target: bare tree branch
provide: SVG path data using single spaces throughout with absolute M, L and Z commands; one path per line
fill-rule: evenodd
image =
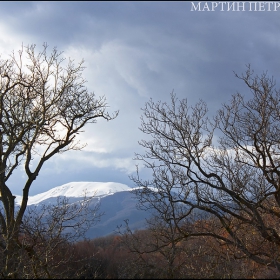
M 108 107 L 105 97 L 97 97 L 84 86 L 86 82 L 83 77 L 83 61 L 75 65 L 73 60 L 69 59 L 67 63 L 61 53 L 55 47 L 49 54 L 47 44 L 44 44 L 42 51 L 36 52 L 34 44 L 23 47 L 17 54 L 13 52 L 8 59 L 0 59 L 0 190 L 3 209 L 0 214 L 2 240 L 6 241 L 6 265 L 4 265 L 4 276 L 13 273 L 13 266 L 9 260 L 9 256 L 13 255 L 17 245 L 21 225 L 27 205 L 30 187 L 40 172 L 45 162 L 55 155 L 73 149 L 83 149 L 76 140 L 76 136 L 86 124 L 95 123 L 100 118 L 111 120 L 118 116 L 118 111 L 111 115 L 106 111 Z M 19 211 L 15 212 L 14 196 L 6 183 L 19 166 L 23 166 L 28 180 L 22 185 L 22 199 Z
M 136 154 L 136 160 L 142 161 L 146 168 L 150 169 L 153 177 L 149 180 L 142 180 L 139 175 L 131 177 L 139 188 L 137 193 L 141 206 L 155 210 L 166 223 L 171 219 L 182 236 L 189 238 L 193 236 L 210 236 L 238 250 L 247 257 L 262 265 L 274 267 L 280 271 L 280 260 L 279 256 L 280 236 L 279 220 L 280 203 L 280 92 L 275 87 L 275 79 L 267 77 L 267 72 L 260 76 L 254 76 L 249 64 L 245 74 L 235 76 L 243 81 L 252 94 L 252 98 L 248 100 L 239 93 L 233 95 L 230 103 L 223 105 L 213 120 L 208 119 L 206 105 L 202 100 L 191 108 L 186 99 L 178 100 L 175 94 L 171 93 L 171 105 L 160 102 L 149 101 L 143 110 L 142 122 L 140 130 L 145 134 L 150 136 L 150 140 L 143 140 L 138 143 L 145 148 L 145 154 Z M 186 227 L 187 222 L 200 220 L 203 212 L 205 221 L 215 220 L 216 227 Z M 167 220 L 167 213 L 172 213 Z M 168 208 L 163 202 L 168 202 Z M 251 240 L 247 237 L 251 233 Z

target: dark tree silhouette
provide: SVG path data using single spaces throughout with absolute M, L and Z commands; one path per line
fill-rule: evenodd
M 107 113 L 107 106 L 105 97 L 97 97 L 85 87 L 85 81 L 82 76 L 84 68 L 83 61 L 75 65 L 73 60 L 69 59 L 68 64 L 55 47 L 48 55 L 48 46 L 44 43 L 42 51 L 36 53 L 34 44 L 21 49 L 18 54 L 12 53 L 9 59 L 0 59 L 0 187 L 2 206 L 0 213 L 1 237 L 0 245 L 4 255 L 1 267 L 1 274 L 3 278 L 7 277 L 14 278 L 17 270 L 17 251 L 24 247 L 19 238 L 21 225 L 27 205 L 30 187 L 38 175 L 45 162 L 57 154 L 73 149 L 80 149 L 84 146 L 79 145 L 75 138 L 85 125 L 89 123 L 94 123 L 100 118 L 112 121 L 117 115 L 117 111 L 113 116 Z M 16 212 L 15 205 L 15 198 L 6 182 L 20 165 L 24 168 L 27 178 L 22 184 L 22 199 L 20 207 Z
M 139 188 L 137 194 L 142 207 L 152 208 L 167 222 L 172 220 L 181 236 L 185 238 L 207 236 L 216 240 L 223 246 L 227 246 L 236 258 L 248 258 L 260 264 L 280 270 L 280 222 L 280 92 L 276 88 L 276 81 L 265 73 L 260 76 L 254 74 L 249 64 L 245 73 L 240 75 L 235 74 L 237 78 L 244 82 L 251 95 L 250 99 L 239 93 L 233 95 L 230 104 L 224 104 L 215 117 L 211 119 L 207 116 L 208 112 L 206 102 L 200 101 L 194 106 L 190 106 L 186 99 L 178 100 L 175 94 L 171 93 L 171 103 L 154 102 L 151 98 L 143 110 L 142 123 L 140 130 L 150 138 L 139 143 L 147 151 L 143 154 L 137 154 L 135 159 L 144 162 L 145 167 L 151 171 L 153 177 L 149 180 L 143 180 L 140 176 L 139 172 L 132 178 Z M 209 223 L 204 222 L 207 218 Z M 197 222 L 195 227 L 191 226 Z

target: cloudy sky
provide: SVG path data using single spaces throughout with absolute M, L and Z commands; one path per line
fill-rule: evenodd
M 233 71 L 241 74 L 246 68 L 246 64 L 250 63 L 253 69 L 260 74 L 265 70 L 277 79 L 280 72 L 279 52 L 280 48 L 280 7 L 275 10 L 258 7 L 250 11 L 247 5 L 243 11 L 223 10 L 218 8 L 213 11 L 192 11 L 192 2 L 84 2 L 80 1 L 58 2 L 0 2 L 0 53 L 9 54 L 13 50 L 17 51 L 21 45 L 36 44 L 39 51 L 45 41 L 51 48 L 55 47 L 64 52 L 64 56 L 74 58 L 77 62 L 84 59 L 86 68 L 84 72 L 88 89 L 97 95 L 106 96 L 110 112 L 120 111 L 119 116 L 111 122 L 101 120 L 96 124 L 86 126 L 80 140 L 88 144 L 83 151 L 75 151 L 56 156 L 46 164 L 31 189 L 33 195 L 72 181 L 85 181 L 118 182 L 133 186 L 128 176 L 135 172 L 134 152 L 142 152 L 137 142 L 144 137 L 139 130 L 141 110 L 149 99 L 168 101 L 173 90 L 179 98 L 187 98 L 192 105 L 201 99 L 205 100 L 213 113 L 237 91 L 248 95 L 248 90 L 241 81 L 235 78 Z M 20 194 L 25 178 L 20 167 L 8 183 L 14 193 Z M 201 6 L 206 3 L 210 6 L 212 2 L 202 2 Z

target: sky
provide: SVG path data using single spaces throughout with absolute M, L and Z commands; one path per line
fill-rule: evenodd
M 36 44 L 39 51 L 45 41 L 51 48 L 56 47 L 66 58 L 71 57 L 78 62 L 84 59 L 86 68 L 84 72 L 88 90 L 99 96 L 106 96 L 109 112 L 119 111 L 119 117 L 109 122 L 100 119 L 96 124 L 87 125 L 79 136 L 81 141 L 88 144 L 82 151 L 72 151 L 57 155 L 46 163 L 30 190 L 32 196 L 66 183 L 83 181 L 90 182 L 116 182 L 130 186 L 135 185 L 128 177 L 135 174 L 137 162 L 133 159 L 135 154 L 144 152 L 137 142 L 145 137 L 139 129 L 141 110 L 150 99 L 169 102 L 171 91 L 175 92 L 178 98 L 187 98 L 189 103 L 193 105 L 201 99 L 206 102 L 210 113 L 214 113 L 237 92 L 246 95 L 250 94 L 243 82 L 234 76 L 234 72 L 241 74 L 246 70 L 246 65 L 250 63 L 257 75 L 266 71 L 277 80 L 280 68 L 279 59 L 280 35 L 280 2 L 257 4 L 244 3 L 243 8 L 237 6 L 237 2 L 224 2 L 223 8 L 215 2 L 164 1 L 160 2 L 100 1 L 72 1 L 30 2 L 2 1 L 0 5 L 0 54 L 5 55 L 18 50 L 24 45 Z M 22 168 L 18 168 L 8 183 L 14 194 L 21 194 L 25 178 Z

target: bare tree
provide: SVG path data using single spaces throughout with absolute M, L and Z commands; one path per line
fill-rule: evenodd
M 107 114 L 107 106 L 105 97 L 96 97 L 94 93 L 90 93 L 85 86 L 85 81 L 82 76 L 84 68 L 83 61 L 76 66 L 70 58 L 68 64 L 55 47 L 48 55 L 48 46 L 44 43 L 42 52 L 35 52 L 35 45 L 30 45 L 20 50 L 18 55 L 13 52 L 9 58 L 0 60 L 0 172 L 0 185 L 1 199 L 4 210 L 0 212 L 1 235 L 1 247 L 5 254 L 2 277 L 14 277 L 14 263 L 13 259 L 16 251 L 23 246 L 19 240 L 20 228 L 27 205 L 30 187 L 38 175 L 45 162 L 57 154 L 73 149 L 81 149 L 82 147 L 75 138 L 86 124 L 96 122 L 99 117 L 110 121 L 117 116 L 118 112 L 113 115 Z M 22 187 L 22 200 L 19 210 L 15 211 L 15 199 L 7 183 L 18 166 L 23 166 L 27 178 Z
M 62 197 L 57 197 L 57 202 L 53 204 L 33 205 L 28 207 L 22 221 L 19 239 L 21 248 L 14 254 L 14 274 L 17 278 L 24 279 L 56 278 L 59 279 L 72 277 L 75 278 L 85 271 L 83 265 L 86 256 L 77 257 L 75 245 L 77 241 L 85 240 L 85 234 L 90 227 L 100 220 L 103 213 L 99 212 L 100 205 L 97 199 L 86 196 L 74 202 L 70 202 L 68 198 Z
M 233 95 L 230 103 L 222 105 L 215 118 L 211 119 L 207 117 L 208 111 L 205 102 L 201 101 L 194 106 L 189 106 L 186 99 L 180 100 L 172 93 L 170 104 L 150 100 L 143 109 L 142 124 L 140 130 L 152 138 L 140 141 L 140 145 L 146 149 L 145 154 L 136 154 L 136 159 L 144 162 L 145 167 L 151 171 L 152 178 L 148 180 L 141 179 L 139 173 L 132 178 L 139 188 L 137 192 L 142 206 L 154 209 L 163 215 L 167 209 L 160 207 L 162 201 L 168 201 L 173 214 L 169 216 L 176 225 L 178 231 L 186 238 L 198 236 L 207 236 L 219 242 L 220 246 L 227 246 L 232 255 L 236 258 L 248 258 L 262 265 L 278 270 L 278 276 L 280 271 L 280 222 L 280 91 L 275 88 L 275 80 L 264 73 L 260 76 L 254 74 L 249 64 L 245 73 L 236 77 L 244 82 L 252 96 L 251 100 L 238 93 Z M 192 226 L 195 221 L 199 222 L 196 227 Z

